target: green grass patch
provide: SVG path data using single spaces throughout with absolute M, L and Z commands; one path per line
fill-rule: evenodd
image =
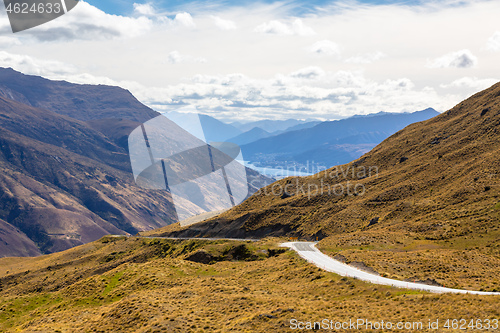
M 49 308 L 63 301 L 61 297 L 56 297 L 52 295 L 44 293 L 42 294 L 20 297 L 5 303 L 3 299 L 0 306 L 0 322 L 3 327 L 11 327 L 13 326 L 24 317 L 29 315 L 34 310 L 45 312 Z
M 124 273 L 122 272 L 118 272 L 110 278 L 102 294 L 104 296 L 106 295 L 118 286 L 120 282 L 120 278 L 122 277 Z
M 81 307 L 98 307 L 104 304 L 105 303 L 103 298 L 97 298 L 93 296 L 88 296 L 90 297 L 75 298 L 71 303 L 71 305 L 78 308 Z
M 196 275 L 201 276 L 216 276 L 220 274 L 221 273 L 211 267 L 207 267 L 205 268 L 201 268 L 196 270 L 195 273 Z
M 408 295 L 415 295 L 424 294 L 428 294 L 428 292 L 417 290 L 403 289 L 405 290 L 398 291 L 394 293 L 395 296 Z

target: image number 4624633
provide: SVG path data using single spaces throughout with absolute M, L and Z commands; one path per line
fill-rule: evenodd
M 78 3 L 78 0 L 3 0 L 13 33 L 23 31 L 35 27 L 53 20 L 65 14 L 75 7 Z

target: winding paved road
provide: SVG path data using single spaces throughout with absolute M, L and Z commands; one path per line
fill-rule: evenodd
M 472 291 L 435 286 L 417 283 L 401 281 L 382 277 L 377 275 L 366 272 L 333 259 L 327 255 L 319 251 L 313 242 L 291 242 L 280 244 L 284 247 L 288 247 L 294 250 L 304 259 L 320 268 L 340 275 L 354 278 L 376 284 L 394 286 L 394 287 L 420 290 L 438 293 L 455 293 L 466 294 L 489 295 L 500 295 L 500 292 L 490 292 Z
M 344 276 L 350 277 L 375 284 L 392 286 L 394 287 L 427 291 L 437 293 L 456 293 L 465 294 L 488 295 L 500 295 L 500 292 L 490 292 L 474 291 L 442 287 L 403 281 L 386 278 L 366 272 L 336 260 L 323 253 L 317 249 L 314 242 L 286 242 L 279 246 L 290 248 L 298 253 L 300 257 L 322 269 L 331 272 Z M 256 242 L 260 239 L 244 239 L 222 238 L 183 238 L 167 237 L 145 236 L 138 236 L 144 238 L 156 239 L 189 240 L 193 239 L 198 240 L 216 241 L 217 240 L 242 241 L 249 241 Z M 125 235 L 108 235 L 114 237 L 122 237 Z

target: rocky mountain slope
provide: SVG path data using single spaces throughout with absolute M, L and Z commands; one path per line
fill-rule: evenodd
M 175 221 L 171 201 L 167 193 L 142 190 L 135 185 L 130 169 L 126 150 L 118 146 L 98 131 L 93 130 L 84 122 L 0 97 L 0 218 L 20 231 L 0 236 L 9 246 L 9 251 L 2 251 L 2 255 L 24 255 L 33 253 L 15 245 L 15 241 L 26 243 L 25 235 L 32 241 L 30 249 L 35 246 L 42 252 L 54 252 L 97 239 L 108 233 L 131 233 L 163 226 Z
M 160 115 L 139 102 L 127 91 L 117 87 L 82 85 L 47 80 L 36 76 L 28 76 L 9 69 L 0 69 L 0 256 L 22 256 L 59 251 L 95 240 L 107 234 L 131 234 L 164 226 L 177 221 L 177 217 L 170 192 L 144 189 L 136 185 L 132 173 L 128 148 L 128 135 L 143 122 Z M 247 170 L 251 193 L 271 181 L 251 170 Z M 185 203 L 191 209 L 197 209 L 191 203 Z

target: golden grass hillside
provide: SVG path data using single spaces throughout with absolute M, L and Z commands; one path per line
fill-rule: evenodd
M 107 237 L 63 252 L 35 258 L 0 258 L 0 332 L 278 332 L 290 332 L 290 320 L 295 319 L 303 322 L 327 319 L 337 322 L 361 319 L 377 322 L 421 322 L 425 325 L 439 319 L 442 328 L 446 319 L 494 319 L 500 316 L 497 296 L 482 297 L 471 295 L 439 295 L 372 285 L 323 271 L 307 263 L 291 251 L 281 251 L 276 246 L 281 240 L 269 239 L 259 242 L 189 241 Z M 210 262 L 203 264 L 193 258 L 211 258 Z

